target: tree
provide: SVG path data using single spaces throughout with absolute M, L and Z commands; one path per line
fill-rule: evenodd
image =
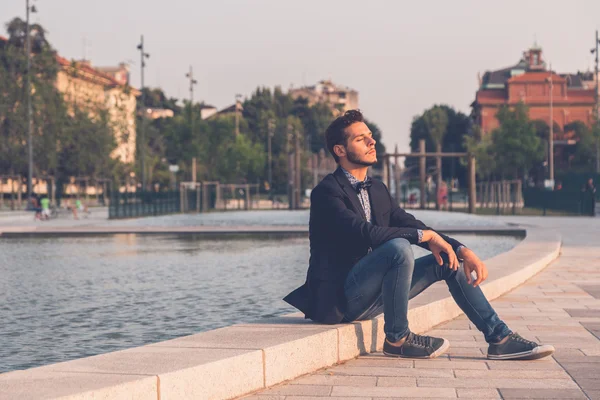
M 472 122 L 468 116 L 445 105 L 440 105 L 439 107 L 445 110 L 448 117 L 448 122 L 446 133 L 443 137 L 442 142 L 442 148 L 451 152 L 462 152 L 466 151 L 465 142 L 465 137 L 472 135 L 473 126 Z M 414 117 L 411 125 L 410 142 L 410 147 L 412 152 L 419 152 L 419 140 L 424 139 L 426 143 L 426 151 L 431 152 L 436 151 L 436 145 L 429 132 L 422 114 Z M 442 161 L 442 175 L 443 179 L 456 178 L 463 182 L 466 180 L 466 166 L 452 158 L 444 158 Z M 406 169 L 416 169 L 418 166 L 418 158 L 412 157 L 408 157 L 405 162 Z M 435 167 L 437 161 L 431 158 L 426 161 L 427 168 Z
M 476 173 L 480 179 L 490 179 L 495 172 L 497 167 L 496 164 L 496 157 L 491 135 L 486 135 L 479 139 L 475 136 L 465 136 L 465 146 L 468 152 L 474 155 L 476 162 Z M 463 164 L 466 164 L 466 160 L 463 160 Z
M 573 146 L 565 146 L 564 151 L 564 157 L 569 169 L 571 169 L 582 172 L 591 172 L 593 167 L 596 156 L 596 140 L 592 130 L 587 125 L 580 121 L 575 121 L 564 126 L 565 132 L 572 133 L 577 143 Z
M 520 177 L 529 170 L 543 160 L 544 156 L 544 152 L 542 143 L 536 132 L 535 125 L 528 119 L 528 109 L 523 103 L 519 103 L 512 110 L 507 106 L 502 106 L 499 110 L 496 117 L 501 125 L 492 132 L 492 138 L 497 166 L 497 172 L 504 178 L 511 177 L 516 179 Z

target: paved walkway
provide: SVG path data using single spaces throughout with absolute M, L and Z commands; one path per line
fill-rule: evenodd
M 563 236 L 563 248 L 561 257 L 542 272 L 520 287 L 493 302 L 494 307 L 511 328 L 525 337 L 543 343 L 553 344 L 558 349 L 554 357 L 536 361 L 488 361 L 485 357 L 487 348 L 482 336 L 464 316 L 433 329 L 427 334 L 444 336 L 450 340 L 451 348 L 447 355 L 435 360 L 412 361 L 387 358 L 380 353 L 364 356 L 269 389 L 244 398 L 256 400 L 299 400 L 320 399 L 324 397 L 358 399 L 420 398 L 503 399 L 600 399 L 600 245 L 600 220 L 587 218 L 519 217 L 498 217 L 503 221 L 543 227 L 560 231 Z

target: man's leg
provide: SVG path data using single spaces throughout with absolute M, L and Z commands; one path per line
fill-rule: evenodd
M 475 287 L 468 283 L 462 266 L 456 271 L 449 269 L 446 263 L 447 259 L 443 254 L 444 264 L 440 266 L 433 255 L 427 255 L 416 260 L 409 298 L 413 298 L 435 282 L 445 280 L 452 296 L 457 304 L 474 325 L 484 334 L 485 340 L 489 343 L 497 343 L 512 333 L 505 323 L 500 319 L 483 293 L 480 287 Z
M 409 296 L 414 267 L 414 258 L 410 243 L 404 239 L 395 239 L 389 241 L 361 259 L 352 269 L 345 282 L 345 292 L 347 300 L 347 308 L 345 320 L 349 321 L 370 319 L 384 311 L 384 331 L 386 335 L 384 346 L 384 354 L 396 357 L 421 358 L 434 358 L 444 353 L 449 348 L 448 340 L 418 335 L 410 332 L 407 317 Z
M 407 315 L 410 286 L 414 267 L 414 257 L 410 243 L 405 239 L 394 239 L 387 242 L 364 257 L 352 268 L 345 282 L 345 293 L 347 301 L 347 308 L 345 316 L 345 321 L 366 320 L 384 312 L 384 330 L 388 340 L 395 342 L 405 337 L 409 333 Z
M 395 342 L 406 337 L 409 332 L 407 319 L 408 299 L 402 295 L 406 289 L 412 251 L 407 241 L 395 240 L 387 243 L 361 259 L 352 269 L 346 281 L 345 288 L 348 304 L 345 320 L 349 321 L 370 319 L 384 312 L 386 344 Z M 540 346 L 536 343 L 525 340 L 514 334 L 498 316 L 479 287 L 474 287 L 468 283 L 462 267 L 457 271 L 450 270 L 445 262 L 441 267 L 432 255 L 419 258 L 414 264 L 408 297 L 413 298 L 437 281 L 445 280 L 454 299 L 468 317 L 484 335 L 490 346 L 488 357 L 497 359 L 540 358 L 552 354 L 555 350 L 550 346 Z M 425 337 L 425 343 L 436 344 L 441 348 L 448 345 L 445 340 Z M 426 358 L 442 354 L 430 351 L 431 355 Z M 390 283 L 394 285 L 383 285 L 390 277 Z M 416 335 L 410 334 L 409 339 L 413 340 Z M 391 291 L 391 286 L 400 290 Z M 397 304 L 390 308 L 389 303 Z M 418 344 L 423 343 L 417 338 Z
M 550 345 L 540 345 L 535 342 L 527 340 L 512 332 L 508 327 L 499 317 L 479 287 L 474 287 L 467 282 L 466 276 L 462 267 L 455 272 L 447 267 L 447 258 L 443 256 L 445 263 L 441 267 L 432 255 L 419 258 L 415 263 L 415 270 L 411 287 L 410 298 L 414 297 L 434 282 L 440 280 L 446 280 L 449 290 L 455 301 L 467 316 L 483 334 L 488 344 L 488 358 L 500 360 L 517 359 L 536 359 L 545 357 L 554 353 L 554 347 Z

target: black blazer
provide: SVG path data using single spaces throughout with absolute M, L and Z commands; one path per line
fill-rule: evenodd
M 346 307 L 344 288 L 345 279 L 354 264 L 368 253 L 370 249 L 375 249 L 393 238 L 405 238 L 412 244 L 417 244 L 418 238 L 417 229 L 426 230 L 431 229 L 398 206 L 391 198 L 386 186 L 380 180 L 373 180 L 369 192 L 372 214 L 372 223 L 367 222 L 362 206 L 355 191 L 340 167 L 333 174 L 329 174 L 312 190 L 309 227 L 310 251 L 309 267 L 305 284 L 286 296 L 284 300 L 304 313 L 306 317 L 321 323 L 334 324 L 342 321 Z M 462 243 L 444 235 L 440 235 L 456 250 Z M 418 244 L 422 247 L 428 248 L 426 244 Z

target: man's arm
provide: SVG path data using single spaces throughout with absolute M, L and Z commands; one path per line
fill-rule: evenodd
M 424 224 L 423 222 L 417 219 L 411 214 L 407 213 L 404 209 L 400 208 L 392 198 L 388 190 L 388 197 L 389 195 L 392 209 L 390 213 L 390 226 L 395 227 L 407 227 L 419 229 L 423 231 L 430 230 L 439 234 L 444 240 L 450 244 L 459 257 L 461 256 L 459 248 L 465 247 L 462 243 L 448 236 L 438 232 Z M 428 250 L 430 249 L 425 243 L 421 243 L 420 246 Z

